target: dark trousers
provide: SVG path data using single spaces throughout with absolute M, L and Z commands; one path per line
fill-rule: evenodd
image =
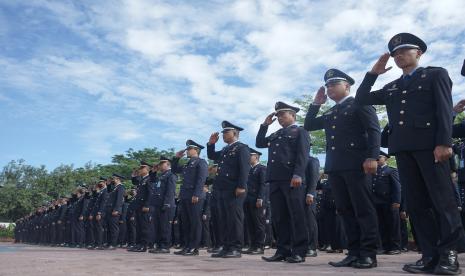
M 106 223 L 108 227 L 109 234 L 109 244 L 114 247 L 117 246 L 119 237 L 119 230 L 120 232 L 119 225 L 119 216 L 112 216 L 111 212 L 107 212 L 106 217 Z
M 403 249 L 407 249 L 408 247 L 408 234 L 407 219 L 400 219 L 400 224 L 401 242 L 401 248 Z
M 224 240 L 223 249 L 227 251 L 238 250 L 240 251 L 242 247 L 244 231 L 243 224 L 244 214 L 243 209 L 243 205 L 245 197 L 245 193 L 237 198 L 234 190 L 219 190 L 218 193 L 218 200 L 217 202 L 218 206 L 219 224 L 223 226 L 224 232 Z
M 303 200 L 305 191 L 304 190 L 304 185 L 297 188 L 290 188 L 290 181 L 276 182 L 270 182 L 270 197 L 272 213 L 272 219 L 276 232 L 275 232 L 277 239 L 277 249 L 276 253 L 285 256 L 298 255 L 305 257 L 308 247 L 308 239 L 305 221 L 305 209 Z
M 343 221 L 341 216 L 336 214 L 336 210 L 327 206 L 322 206 L 320 210 L 319 221 L 318 226 L 319 236 L 319 241 L 321 244 L 321 246 L 326 246 L 330 245 L 332 250 L 338 250 L 347 248 L 347 239 L 344 228 Z
M 427 151 L 405 152 L 396 153 L 396 156 L 402 188 L 406 193 L 406 202 L 407 208 L 411 221 L 414 225 L 419 243 L 424 257 L 435 257 L 449 250 L 453 250 L 464 251 L 464 232 L 454 192 L 454 188 L 450 174 L 449 161 L 437 163 L 435 163 L 432 149 Z
M 173 218 L 173 214 L 170 208 L 165 209 L 167 210 L 162 210 L 161 206 L 157 206 L 154 210 L 155 236 L 155 244 L 160 248 L 169 249 L 171 246 L 171 222 Z
M 133 245 L 137 244 L 137 221 L 135 216 L 131 216 L 133 217 L 129 217 L 128 222 L 128 244 Z
M 86 244 L 89 245 L 93 245 L 95 242 L 94 232 L 93 229 L 93 220 L 90 220 L 86 219 L 85 222 L 85 230 Z
M 306 222 L 306 226 L 308 238 L 308 249 L 315 250 L 317 249 L 318 245 L 318 226 L 316 216 L 316 207 L 314 202 L 313 204 L 305 206 Z
M 183 199 L 180 201 L 182 210 L 181 213 L 182 229 L 185 245 L 186 248 L 197 249 L 199 248 L 201 239 L 202 231 L 202 209 L 204 200 L 200 199 L 196 204 L 193 204 L 191 198 L 187 199 Z
M 349 255 L 353 256 L 370 257 L 375 258 L 376 254 L 378 242 L 378 227 L 376 211 L 371 200 L 371 177 L 365 174 L 361 171 L 353 171 L 335 172 L 329 173 L 328 180 L 332 188 L 337 210 L 344 222 L 344 227 L 347 237 Z
M 271 204 L 269 201 L 263 204 L 266 204 L 265 211 L 265 245 L 270 247 L 275 243 L 275 239 L 271 217 L 272 217 L 271 212 Z
M 97 235 L 96 236 L 96 240 L 97 246 L 101 247 L 106 241 L 106 232 L 105 225 L 106 223 L 105 218 L 106 220 L 105 215 L 102 214 L 100 220 L 95 220 L 96 231 Z
M 119 232 L 118 243 L 121 245 L 123 245 L 127 243 L 128 238 L 128 229 L 126 219 L 125 217 L 123 220 L 119 220 Z
M 202 232 L 201 243 L 200 243 L 202 247 L 206 247 L 210 248 L 212 245 L 210 227 L 210 217 L 207 216 L 205 219 L 202 219 Z
M 146 246 L 150 245 L 154 243 L 154 234 L 155 230 L 154 219 L 155 208 L 157 208 L 153 206 L 150 206 L 148 212 L 146 212 L 138 211 L 137 213 L 139 217 L 140 229 L 141 227 L 140 235 L 141 233 L 140 239 L 140 243 L 142 246 Z
M 400 250 L 401 248 L 400 242 L 401 238 L 400 229 L 400 218 L 399 209 L 395 208 L 394 210 L 388 202 L 387 204 L 375 204 L 375 207 L 377 214 L 379 229 L 379 248 L 387 251 L 394 250 Z
M 212 237 L 213 247 L 218 248 L 222 246 L 223 246 L 224 242 L 223 236 L 224 232 L 224 226 L 220 224 L 219 211 L 219 205 L 216 199 L 214 202 L 212 199 L 210 208 L 211 212 L 211 218 L 210 222 Z
M 256 201 L 249 201 L 244 203 L 244 207 L 245 219 L 247 227 L 247 231 L 250 242 L 250 246 L 253 248 L 263 248 L 265 240 L 265 212 L 264 214 L 265 209 L 263 207 L 257 208 L 256 205 Z
M 85 242 L 85 233 L 84 224 L 84 220 L 79 220 L 79 218 L 76 218 L 76 220 L 74 224 L 75 239 L 75 243 L 81 246 L 83 246 Z

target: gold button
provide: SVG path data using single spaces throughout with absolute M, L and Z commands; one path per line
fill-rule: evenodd
M 347 115 L 347 112 L 344 112 L 344 115 Z
M 432 125 L 428 122 L 425 124 L 428 126 Z
M 400 114 L 404 114 L 405 113 L 403 109 L 402 111 L 401 109 Z
M 403 125 L 405 123 L 403 121 L 399 121 L 399 125 Z
M 273 152 L 273 154 L 276 154 L 276 152 Z
M 335 149 L 334 145 L 333 147 L 331 147 L 332 150 L 336 150 Z
M 337 127 L 334 125 L 331 127 L 334 129 Z
M 274 162 L 274 160 L 271 160 L 271 162 Z
M 354 143 L 349 144 L 352 146 L 354 146 Z
M 406 103 L 406 100 L 403 100 L 400 102 L 405 103 Z
M 291 162 L 288 162 L 288 164 L 291 164 Z
M 419 86 L 418 89 L 422 89 L 422 86 Z
M 279 146 L 278 142 L 276 145 L 277 146 Z
M 331 136 L 331 139 L 335 139 L 335 136 Z
M 332 117 L 335 119 L 337 119 L 337 116 Z
M 408 92 L 405 90 L 403 90 L 402 93 L 405 94 Z

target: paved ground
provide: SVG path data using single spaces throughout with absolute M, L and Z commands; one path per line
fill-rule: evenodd
M 23 275 L 58 275 L 62 276 L 81 275 L 202 275 L 208 274 L 213 275 L 325 275 L 337 274 L 342 275 L 409 275 L 401 270 L 402 265 L 407 262 L 416 261 L 419 257 L 418 253 L 411 252 L 396 256 L 378 256 L 379 268 L 367 270 L 358 270 L 351 268 L 344 268 L 340 269 L 329 266 L 328 261 L 341 259 L 346 255 L 321 253 L 315 258 L 308 258 L 304 264 L 268 263 L 261 261 L 260 256 L 244 256 L 239 259 L 211 259 L 205 250 L 201 251 L 200 256 L 194 257 L 188 257 L 173 255 L 157 255 L 146 253 L 131 253 L 121 249 L 114 251 L 98 251 L 81 249 L 59 248 L 53 248 L 40 246 L 20 245 L 9 243 L 0 243 L 0 276 L 12 275 L 16 276 Z M 267 250 L 266 255 L 272 255 L 274 250 Z M 465 256 L 461 256 L 461 263 L 464 263 Z

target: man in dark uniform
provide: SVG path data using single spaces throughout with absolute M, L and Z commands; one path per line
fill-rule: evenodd
M 255 255 L 264 253 L 265 231 L 265 211 L 264 207 L 265 205 L 264 199 L 265 201 L 266 190 L 268 187 L 266 183 L 266 166 L 260 164 L 260 159 L 261 153 L 253 149 L 250 149 L 250 164 L 251 166 L 248 178 L 247 187 L 247 195 L 245 200 L 244 209 L 245 219 L 247 228 L 246 230 L 250 239 L 250 247 L 241 253 Z
M 136 196 L 135 200 L 136 202 L 135 206 L 136 218 L 140 227 L 140 231 L 138 235 L 140 234 L 139 243 L 137 246 L 128 249 L 128 251 L 135 252 L 146 252 L 148 246 L 154 243 L 154 223 L 153 219 L 155 208 L 155 203 L 154 186 L 157 180 L 156 171 L 152 170 L 150 164 L 142 160 L 138 172 L 138 176 L 133 176 L 132 179 L 133 184 L 136 185 Z
M 318 235 L 318 226 L 316 216 L 316 207 L 314 203 L 314 198 L 316 194 L 316 188 L 320 178 L 320 171 L 319 173 L 320 165 L 319 161 L 317 158 L 310 156 L 308 162 L 305 173 L 306 185 L 306 192 L 305 201 L 306 205 L 305 209 L 306 217 L 306 223 L 309 243 L 308 246 L 308 250 L 306 254 L 307 257 L 317 257 Z
M 234 125 L 224 120 L 222 123 L 223 142 L 229 144 L 219 151 L 215 151 L 215 145 L 219 139 L 219 132 L 212 133 L 207 146 L 207 154 L 209 159 L 219 164 L 218 167 L 214 184 L 214 189 L 218 191 L 218 200 L 219 222 L 225 228 L 223 249 L 220 252 L 212 254 L 212 257 L 235 258 L 241 257 L 240 251 L 242 247 L 244 230 L 243 225 L 243 217 L 244 219 L 243 206 L 247 185 L 248 174 L 250 169 L 249 160 L 249 149 L 247 145 L 239 142 L 239 133 L 244 129 Z
M 379 244 L 379 248 L 384 253 L 391 255 L 400 254 L 401 245 L 400 244 L 401 239 L 400 230 L 400 214 L 399 210 L 401 202 L 401 188 L 397 170 L 387 165 L 386 160 L 391 157 L 386 153 L 380 150 L 377 172 L 372 181 L 373 200 L 377 214 L 378 219 L 380 240 Z
M 310 131 L 325 129 L 326 141 L 326 156 L 325 171 L 329 176 L 328 180 L 332 188 L 338 213 L 342 216 L 348 240 L 349 255 L 340 262 L 330 262 L 334 267 L 351 266 L 357 268 L 371 268 L 377 266 L 376 253 L 378 240 L 376 212 L 371 200 L 371 180 L 370 175 L 376 173 L 380 142 L 380 128 L 375 109 L 371 106 L 359 106 L 354 103 L 354 98 L 350 96 L 350 88 L 355 82 L 350 76 L 337 69 L 330 69 L 325 74 L 324 78 L 327 89 L 328 95 L 337 104 L 321 116 L 316 117 L 321 105 L 325 103 L 327 99 L 324 86 L 319 89 L 307 113 L 304 128 Z
M 209 186 L 207 182 L 204 186 L 204 192 L 206 193 L 206 197 L 202 208 L 202 230 L 201 247 L 211 248 L 212 244 L 210 227 L 211 211 L 210 205 L 211 201 L 212 194 L 209 190 Z
M 113 185 L 112 189 L 108 196 L 108 199 L 106 205 L 106 218 L 110 236 L 109 246 L 106 248 L 109 250 L 115 250 L 118 244 L 119 232 L 119 224 L 120 216 L 122 212 L 122 207 L 124 200 L 125 187 L 122 184 L 122 180 L 126 179 L 118 174 L 114 173 L 112 176 L 112 181 L 111 185 Z
M 419 58 L 428 48 L 420 38 L 408 33 L 399 33 L 388 42 L 389 52 L 382 55 L 364 79 L 357 92 L 356 100 L 358 104 L 367 104 L 386 105 L 390 125 L 388 142 L 389 146 L 389 153 L 396 156 L 401 183 L 405 189 L 408 213 L 413 223 L 422 251 L 422 259 L 416 263 L 405 265 L 403 269 L 409 273 L 460 274 L 457 252 L 463 250 L 463 231 L 451 181 L 450 169 L 448 160 L 452 153 L 451 145 L 452 141 L 452 83 L 445 69 L 438 67 L 418 67 Z M 385 68 L 390 56 L 394 57 L 395 64 L 404 72 L 400 78 L 386 85 L 378 91 L 370 92 L 378 76 L 388 71 L 391 67 Z
M 177 176 L 171 171 L 171 160 L 161 155 L 159 164 L 158 166 L 161 173 L 154 187 L 154 212 L 155 234 L 155 240 L 156 248 L 149 250 L 150 253 L 169 253 L 171 244 L 171 223 L 174 216 L 175 200 L 175 196 Z
M 119 220 L 119 232 L 118 243 L 120 248 L 126 247 L 128 242 L 128 219 L 129 221 L 128 214 L 128 209 L 130 201 L 129 195 L 129 191 L 125 190 L 124 197 L 121 214 L 120 213 Z
M 184 244 L 184 248 L 180 251 L 174 252 L 174 254 L 179 255 L 191 256 L 199 254 L 198 249 L 200 245 L 202 230 L 202 209 L 205 198 L 205 194 L 203 188 L 208 175 L 208 163 L 203 159 L 199 158 L 200 151 L 205 148 L 192 140 L 189 140 L 185 143 L 187 148 L 177 153 L 172 163 L 172 173 L 182 173 L 183 179 L 179 194 L 182 218 L 182 228 Z M 189 160 L 183 167 L 179 166 L 179 159 L 184 156 L 186 151 Z
M 223 246 L 223 237 L 225 232 L 224 225 L 219 223 L 219 207 L 218 198 L 219 190 L 215 188 L 214 184 L 218 167 L 218 164 L 214 164 L 209 167 L 209 175 L 207 178 L 206 182 L 210 187 L 211 194 L 210 205 L 210 213 L 211 215 L 210 224 L 212 240 L 212 245 L 214 247 L 206 251 L 209 253 L 217 253 L 221 251 Z
M 285 260 L 290 263 L 297 263 L 304 262 L 308 246 L 308 238 L 305 223 L 305 204 L 303 199 L 305 195 L 305 170 L 307 165 L 310 148 L 309 134 L 302 128 L 296 125 L 296 114 L 300 109 L 278 101 L 275 106 L 275 111 L 266 117 L 265 121 L 261 125 L 256 138 L 256 147 L 261 148 L 268 148 L 268 159 L 266 180 L 269 184 L 273 224 L 276 228 L 277 244 L 277 250 L 273 257 L 261 257 L 268 262 L 277 262 Z M 275 115 L 282 128 L 266 138 L 268 127 L 276 120 Z
M 137 206 L 138 208 L 136 197 L 136 190 L 131 190 L 129 193 L 130 196 L 128 204 L 127 215 L 127 220 L 128 242 L 128 250 L 135 247 L 137 244 L 137 235 L 140 234 L 138 232 L 138 228 L 140 233 L 140 227 L 138 227 L 137 222 L 138 222 L 136 217 L 137 215 Z
M 85 247 L 85 230 L 84 225 L 85 221 L 85 213 L 87 209 L 87 206 L 89 202 L 85 195 L 86 191 L 84 187 L 79 187 L 77 190 L 77 195 L 78 199 L 75 205 L 74 217 L 75 223 L 75 237 L 76 247 L 81 248 Z
M 96 202 L 98 198 L 98 193 L 97 188 L 95 185 L 92 189 L 92 194 L 91 194 L 89 203 L 87 207 L 87 213 L 86 211 L 87 216 L 86 225 L 86 233 L 87 245 L 87 249 L 93 249 L 95 246 L 96 241 L 95 228 L 94 214 L 93 212 Z
M 108 192 L 106 186 L 106 181 L 101 180 L 98 184 L 99 189 L 100 189 L 98 197 L 94 207 L 95 212 L 96 236 L 96 245 L 95 249 L 100 250 L 104 250 L 104 244 L 106 240 L 105 217 L 105 209 L 106 203 L 108 199 Z

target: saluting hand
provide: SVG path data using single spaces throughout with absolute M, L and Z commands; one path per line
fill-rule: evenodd
M 317 105 L 321 105 L 325 104 L 327 100 L 327 96 L 325 91 L 325 87 L 323 86 L 321 86 L 317 92 L 314 98 L 313 103 L 313 104 Z
M 314 200 L 314 199 L 313 195 L 307 195 L 306 198 L 306 204 L 309 205 L 313 204 Z
M 364 161 L 363 166 L 363 167 L 365 174 L 376 174 L 377 169 L 377 165 L 378 165 L 376 160 L 372 159 L 368 159 Z
M 384 53 L 384 54 L 380 56 L 380 57 L 371 70 L 370 73 L 374 74 L 379 75 L 383 74 L 392 69 L 392 66 L 386 68 L 387 63 L 390 57 L 390 54 L 388 53 Z
M 274 117 L 276 113 L 274 112 L 268 115 L 263 123 L 263 125 L 268 126 L 272 124 L 276 119 L 275 117 L 273 120 L 273 116 Z
M 439 146 L 436 146 L 433 153 L 434 153 L 435 162 L 438 163 L 438 162 L 442 162 L 447 160 L 451 157 L 453 152 L 451 147 L 442 145 L 437 145 Z
M 212 133 L 209 139 L 209 140 L 208 144 L 211 145 L 216 144 L 218 142 L 219 138 L 219 132 L 214 132 L 216 133 Z
M 181 158 L 185 155 L 185 151 L 187 150 L 184 149 L 179 151 L 178 151 L 175 156 L 177 157 L 175 158 Z
M 194 204 L 198 203 L 199 199 L 197 196 L 192 196 L 192 201 L 191 199 L 192 204 Z
M 465 107 L 465 98 L 464 100 L 460 100 L 453 108 L 453 109 L 456 113 L 460 113 L 464 111 Z

